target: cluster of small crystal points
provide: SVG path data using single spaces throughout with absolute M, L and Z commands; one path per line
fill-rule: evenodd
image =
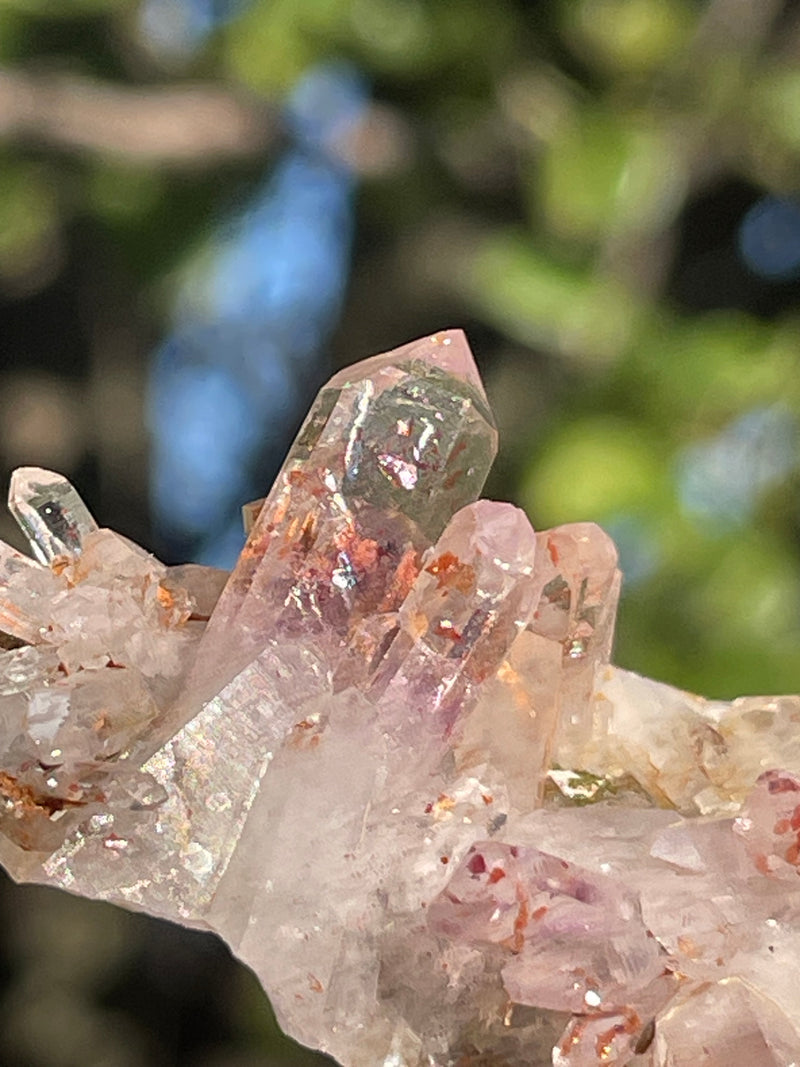
M 268 498 L 256 508 L 247 545 L 231 575 L 191 565 L 170 569 L 116 533 L 98 528 L 68 481 L 32 467 L 15 472 L 9 500 L 38 561 L 0 545 L 0 859 L 15 879 L 42 882 L 216 931 L 260 977 L 287 1032 L 352 1067 L 585 1067 L 632 1064 L 666 1067 L 787 1066 L 800 1062 L 800 698 L 709 702 L 612 667 L 609 658 L 619 585 L 614 545 L 596 525 L 579 523 L 536 534 L 519 509 L 477 499 L 496 449 L 492 417 L 463 333 L 448 330 L 336 374 L 319 396 Z

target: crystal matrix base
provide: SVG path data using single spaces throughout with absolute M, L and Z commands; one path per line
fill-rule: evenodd
M 512 505 L 476 500 L 497 447 L 491 413 L 463 333 L 448 330 L 342 371 L 320 393 L 269 496 L 252 513 L 249 540 L 231 576 L 191 565 L 169 569 L 120 536 L 98 527 L 70 484 L 51 472 L 22 468 L 11 481 L 10 507 L 30 538 L 35 561 L 0 545 L 0 859 L 15 879 L 44 882 L 218 932 L 259 975 L 287 1032 L 352 1067 L 503 1067 L 648 1064 L 663 1067 L 791 1064 L 800 1050 L 800 701 L 796 696 L 711 703 L 609 665 L 620 578 L 613 543 L 592 523 L 536 533 Z

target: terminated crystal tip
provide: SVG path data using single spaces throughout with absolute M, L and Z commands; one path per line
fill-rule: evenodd
M 438 537 L 452 513 L 478 497 L 497 450 L 497 432 L 480 377 L 463 331 L 449 329 L 347 367 L 335 375 L 318 399 L 305 426 L 315 434 L 315 448 L 320 455 L 325 445 L 337 447 L 336 462 L 327 466 L 336 475 L 345 499 L 354 504 L 360 500 L 408 515 L 429 537 Z
M 482 380 L 464 331 L 459 329 L 449 329 L 440 331 L 344 368 L 331 379 L 330 386 L 342 386 L 356 379 L 362 380 L 370 378 L 385 368 L 420 361 L 430 370 L 442 371 L 467 384 L 486 402 L 486 395 Z
M 10 480 L 8 503 L 9 509 L 25 534 L 37 559 L 46 565 L 59 557 L 73 557 L 79 555 L 84 537 L 98 528 L 88 509 L 70 482 L 60 474 L 37 467 L 21 467 L 14 471 Z

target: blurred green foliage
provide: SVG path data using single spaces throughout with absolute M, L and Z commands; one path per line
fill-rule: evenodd
M 741 258 L 740 227 L 747 210 L 766 196 L 800 196 L 800 15 L 795 4 L 756 0 L 253 0 L 189 49 L 147 41 L 140 0 L 0 0 L 0 291 L 5 317 L 23 324 L 4 334 L 3 382 L 23 367 L 58 376 L 107 376 L 112 392 L 126 358 L 142 377 L 178 280 L 202 252 L 210 225 L 251 190 L 281 147 L 280 104 L 301 72 L 334 57 L 355 63 L 371 79 L 376 108 L 358 143 L 341 147 L 362 180 L 349 300 L 334 343 L 335 359 L 347 362 L 437 328 L 462 323 L 470 331 L 500 423 L 503 450 L 489 491 L 521 502 L 538 526 L 593 518 L 617 536 L 628 575 L 619 622 L 617 662 L 714 697 L 800 689 L 800 474 L 792 429 L 800 425 L 799 272 L 771 278 Z M 199 133 L 195 153 L 176 159 L 170 140 L 171 90 L 217 89 L 262 119 L 270 134 L 254 147 L 246 138 L 224 152 L 207 150 Z M 136 121 L 109 93 L 162 92 L 163 142 L 143 151 L 108 137 L 113 124 Z M 41 319 L 50 292 L 68 295 L 87 353 L 64 357 L 60 337 L 27 342 L 24 323 Z M 144 504 L 134 476 L 122 492 L 103 474 L 110 450 L 89 435 L 85 447 L 109 496 L 104 513 L 133 533 Z M 792 461 L 754 463 L 760 441 L 735 445 L 742 418 L 753 412 L 777 416 Z M 99 121 L 82 137 L 69 118 L 89 90 Z M 0 446 L 6 466 L 23 461 L 11 448 L 14 411 L 0 412 Z M 687 494 L 686 477 L 706 454 L 714 475 Z M 176 39 L 192 5 L 173 0 Z M 109 313 L 128 331 L 126 345 L 107 330 Z

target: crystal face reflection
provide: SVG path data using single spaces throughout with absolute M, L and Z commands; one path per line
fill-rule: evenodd
M 169 569 L 136 545 L 96 524 L 73 487 L 54 473 L 24 467 L 12 479 L 10 506 L 30 540 L 35 560 L 0 544 L 0 859 L 11 874 L 215 930 L 259 976 L 286 1031 L 351 1067 L 490 1067 L 726 1064 L 745 1052 L 748 1064 L 788 1064 L 800 1045 L 799 698 L 786 697 L 707 701 L 609 665 L 620 582 L 615 546 L 590 522 L 537 532 L 513 505 L 477 500 L 497 445 L 491 414 L 464 335 L 452 329 L 345 369 L 322 390 L 266 499 L 252 509 L 248 542 L 232 575 L 191 564 Z

